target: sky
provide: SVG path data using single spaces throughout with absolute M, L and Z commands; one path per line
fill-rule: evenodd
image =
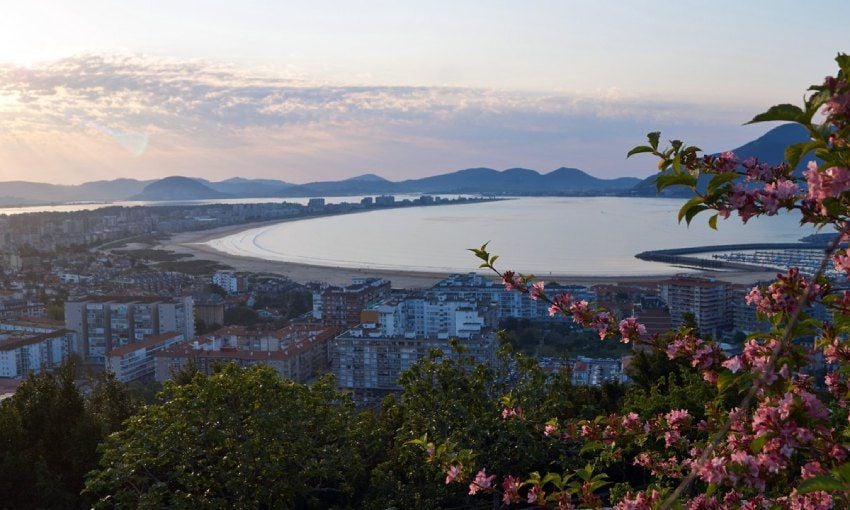
M 71 1 L 4 2 L 0 25 L 0 179 L 68 183 L 123 177 L 148 179 L 180 174 L 218 180 L 236 176 L 279 179 L 298 183 L 375 173 L 394 180 L 432 175 L 469 167 L 530 168 L 545 172 L 563 166 L 579 168 L 601 178 L 650 175 L 654 164 L 646 158 L 625 160 L 625 153 L 655 129 L 713 151 L 734 148 L 765 133 L 770 125 L 742 126 L 754 115 L 775 103 L 800 101 L 807 86 L 834 72 L 834 54 L 850 51 L 846 30 L 850 1 L 820 1 L 816 11 L 797 1 L 487 1 L 285 1 L 81 0 Z

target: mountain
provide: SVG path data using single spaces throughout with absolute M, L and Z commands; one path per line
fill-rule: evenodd
M 772 165 L 778 164 L 785 161 L 784 153 L 786 146 L 809 140 L 809 135 L 806 129 L 798 124 L 790 123 L 781 125 L 772 129 L 760 137 L 737 148 L 732 150 L 742 162 L 751 156 Z M 642 181 L 629 191 L 629 195 L 644 196 L 658 196 L 655 181 L 655 174 Z M 664 190 L 660 196 L 685 197 L 692 195 L 690 191 L 681 187 L 672 187 Z M 697 188 L 704 189 L 711 176 L 701 176 Z M 797 171 L 807 163 L 811 156 L 802 158 Z
M 248 198 L 253 197 L 265 197 L 272 196 L 294 185 L 280 180 L 268 179 L 249 179 L 238 177 L 229 179 L 217 182 L 213 182 L 201 180 L 203 184 L 215 191 L 229 195 Z
M 480 193 L 503 194 L 529 194 L 540 195 L 610 193 L 629 189 L 641 181 L 635 178 L 599 179 L 577 169 L 563 167 L 549 173 L 543 174 L 531 169 L 513 168 L 502 171 L 489 168 L 471 168 L 424 178 L 393 182 L 371 174 L 341 181 L 316 182 L 294 186 L 283 191 L 282 196 L 356 195 L 361 194 L 404 193 Z
M 122 178 L 108 181 L 94 181 L 75 186 L 78 196 L 87 197 L 81 200 L 104 201 L 110 201 L 123 200 L 130 196 L 140 193 L 145 187 L 155 181 L 152 180 L 142 181 L 132 179 Z
M 155 201 L 172 200 L 192 200 L 226 198 L 231 196 L 217 191 L 195 179 L 179 176 L 172 176 L 150 183 L 138 194 L 130 199 L 135 200 Z
M 123 200 L 132 195 L 141 192 L 144 187 L 153 181 L 140 181 L 133 179 L 117 179 L 110 181 L 95 181 L 77 185 L 61 185 L 23 181 L 12 181 L 0 183 L 0 193 L 3 197 L 4 204 L 25 205 L 94 201 L 114 201 Z
M 414 191 L 442 193 L 545 194 L 578 194 L 603 193 L 630 188 L 640 181 L 635 178 L 601 179 L 592 176 L 578 169 L 561 167 L 551 172 L 542 174 L 534 170 L 522 168 L 513 168 L 502 171 L 486 168 L 476 168 L 415 180 L 410 180 L 399 183 L 403 191 Z
M 21 181 L 0 183 L 0 204 L 10 206 L 93 201 L 156 200 L 188 200 L 242 197 L 247 198 L 280 197 L 341 196 L 410 193 L 469 193 L 547 195 L 580 195 L 621 193 L 633 187 L 641 181 L 635 178 L 599 179 L 578 169 L 564 167 L 542 174 L 532 169 L 514 168 L 500 171 L 489 168 L 472 168 L 424 178 L 394 182 L 377 175 L 369 173 L 338 181 L 320 181 L 297 185 L 274 179 L 250 179 L 238 177 L 215 182 L 204 179 L 174 176 L 159 180 L 118 179 L 109 181 L 95 181 L 77 185 L 59 185 Z
M 388 180 L 382 177 L 375 174 L 369 173 L 345 179 L 345 181 L 353 181 L 374 182 L 389 182 Z

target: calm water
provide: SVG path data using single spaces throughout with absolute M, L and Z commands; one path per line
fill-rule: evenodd
M 208 242 L 211 247 L 235 255 L 251 256 L 269 260 L 303 263 L 323 266 L 436 271 L 468 272 L 477 266 L 475 258 L 466 249 L 489 240 L 492 253 L 500 255 L 499 266 L 537 274 L 634 275 L 682 272 L 680 268 L 634 259 L 635 253 L 655 249 L 746 242 L 792 242 L 813 231 L 799 228 L 799 217 L 786 215 L 752 221 L 744 227 L 738 218 L 718 222 L 719 231 L 713 231 L 706 226 L 708 215 L 697 217 L 691 227 L 676 223 L 676 213 L 683 200 L 640 198 L 591 197 L 587 198 L 522 198 L 492 203 L 370 211 L 363 213 L 303 220 L 252 229 Z

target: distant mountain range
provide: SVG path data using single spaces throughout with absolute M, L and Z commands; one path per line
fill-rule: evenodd
M 394 182 L 374 174 L 366 174 L 339 181 L 322 181 L 296 185 L 279 180 L 235 178 L 214 182 L 203 179 L 174 176 L 158 180 L 121 179 L 90 182 L 78 185 L 59 185 L 18 181 L 0 183 L 0 206 L 99 201 L 145 200 L 150 201 L 233 198 L 340 196 L 409 193 L 467 193 L 545 195 L 598 195 L 657 196 L 653 176 L 643 180 L 635 178 L 599 179 L 579 169 L 562 167 L 547 173 L 521 168 L 514 168 L 501 171 L 488 168 L 472 168 L 424 178 Z M 805 129 L 795 124 L 786 124 L 773 129 L 761 137 L 734 150 L 743 159 L 752 156 L 773 165 L 784 160 L 784 148 L 790 144 L 806 140 L 807 136 Z M 664 196 L 678 196 L 674 187 L 664 191 Z
M 759 138 L 732 150 L 742 161 L 752 157 L 771 165 L 775 165 L 785 161 L 784 153 L 786 146 L 809 140 L 809 135 L 805 128 L 797 124 L 783 124 L 769 131 Z M 658 196 L 655 180 L 655 174 L 643 180 L 629 192 L 634 196 Z M 683 187 L 676 186 L 665 189 L 660 196 L 681 197 L 693 195 L 689 190 Z M 697 187 L 704 191 L 711 177 L 706 175 L 700 177 Z M 803 158 L 797 170 L 798 174 L 800 170 L 812 158 L 811 154 Z

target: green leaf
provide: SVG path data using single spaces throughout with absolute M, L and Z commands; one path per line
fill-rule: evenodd
M 844 53 L 840 53 L 836 56 L 835 60 L 846 77 L 850 76 L 850 55 Z
M 679 185 L 693 188 L 697 182 L 697 178 L 691 174 L 685 173 L 679 174 L 661 174 L 656 177 L 656 185 L 658 192 L 670 186 Z
M 755 116 L 748 124 L 771 121 L 783 121 L 800 122 L 805 120 L 806 114 L 802 109 L 794 105 L 788 104 L 780 104 L 772 107 L 766 112 Z
M 829 475 L 823 475 L 810 478 L 802 481 L 797 488 L 798 492 L 802 494 L 818 491 L 841 491 L 847 488 L 845 484 Z
M 709 227 L 714 230 L 717 230 L 717 226 L 718 214 L 714 214 L 709 218 L 708 223 Z
M 684 204 L 680 209 L 678 216 L 678 221 L 681 222 L 683 218 L 687 218 L 688 225 L 690 223 L 690 219 L 697 213 L 701 210 L 705 210 L 707 208 L 703 206 L 703 208 L 692 213 L 693 210 L 699 207 L 704 203 L 705 199 L 699 196 L 691 199 Z
M 647 135 L 647 136 L 649 143 L 652 148 L 657 150 L 660 138 L 660 132 L 652 132 Z
M 768 436 L 761 436 L 756 438 L 750 442 L 750 449 L 752 453 L 756 454 L 760 453 L 765 444 L 769 438 Z
M 580 456 L 581 455 L 588 452 L 593 452 L 602 449 L 602 444 L 598 441 L 587 441 L 579 452 Z
M 739 177 L 739 175 L 733 172 L 718 174 L 712 177 L 707 187 L 707 190 L 709 194 L 713 193 L 716 189 L 730 182 L 737 180 Z
M 633 155 L 641 153 L 650 153 L 654 152 L 654 148 L 647 146 L 637 146 L 630 150 L 627 154 L 627 158 L 632 156 Z
M 804 142 L 788 146 L 785 151 L 785 159 L 792 168 L 796 168 L 802 157 L 811 151 L 826 146 L 823 142 L 819 140 Z
M 718 374 L 717 387 L 720 392 L 724 391 L 732 385 L 738 378 L 738 376 L 730 371 L 726 370 Z

